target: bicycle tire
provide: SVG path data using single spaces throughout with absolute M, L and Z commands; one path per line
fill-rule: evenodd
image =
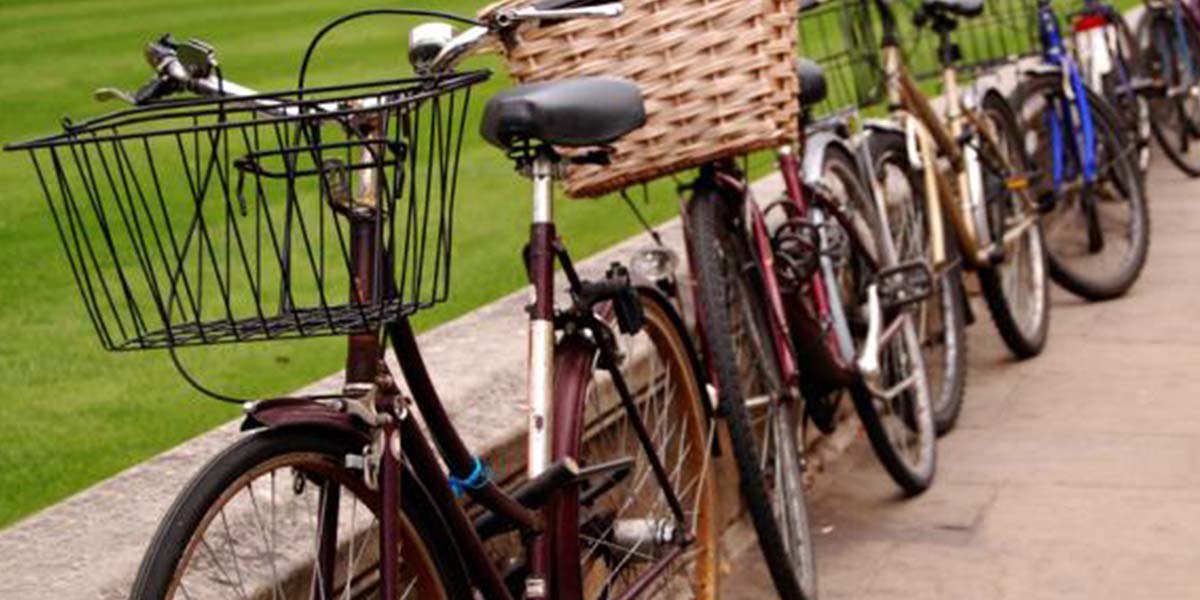
M 642 445 L 631 431 L 629 414 L 611 388 L 612 377 L 599 359 L 596 345 L 580 337 L 565 338 L 556 354 L 555 389 L 556 422 L 553 445 L 556 461 L 571 457 L 582 469 L 634 457 L 632 470 L 600 495 L 588 498 L 585 517 L 581 518 L 580 496 L 596 488 L 571 487 L 559 495 L 551 508 L 555 556 L 564 562 L 556 568 L 555 579 L 570 579 L 570 584 L 559 583 L 559 589 L 580 589 L 584 599 L 620 597 L 671 544 L 637 546 L 621 540 L 623 525 L 653 524 L 656 531 L 663 531 L 670 514 L 663 489 L 657 485 Z M 639 415 L 656 446 L 656 454 L 673 480 L 673 490 L 683 508 L 690 509 L 689 543 L 682 557 L 671 562 L 649 585 L 641 597 L 715 599 L 718 593 L 720 529 L 716 483 L 712 473 L 711 436 L 715 423 L 704 410 L 706 400 L 682 324 L 669 307 L 641 291 L 642 330 L 631 336 L 615 329 L 617 351 L 626 358 L 618 368 L 634 392 Z
M 746 348 L 756 354 L 753 367 L 765 369 L 765 378 L 779 378 L 772 342 L 764 321 L 766 307 L 757 296 L 759 285 L 744 237 L 736 233 L 744 230 L 739 220 L 728 215 L 726 200 L 716 191 L 700 190 L 687 206 L 686 215 L 690 255 L 697 280 L 697 309 L 710 368 L 715 372 L 720 405 L 724 412 L 734 458 L 739 474 L 739 488 L 757 535 L 761 552 L 778 594 L 784 599 L 811 600 L 816 594 L 816 576 L 804 494 L 796 493 L 785 499 L 793 503 L 786 508 L 789 515 L 804 515 L 803 522 L 793 518 L 781 524 L 782 507 L 776 506 L 774 491 L 789 488 L 769 481 L 759 460 L 770 450 L 760 451 L 756 424 L 747 405 L 747 389 L 727 382 L 747 382 L 739 370 L 736 341 L 733 319 L 747 317 L 748 326 L 758 329 L 758 348 Z M 785 441 L 774 448 L 795 453 L 794 465 L 801 465 L 799 443 Z M 780 421 L 795 419 L 801 411 L 784 408 Z M 731 292 L 742 292 L 740 299 L 726 297 Z M 776 399 L 771 406 L 787 406 Z M 730 267 L 739 276 L 730 278 Z M 794 526 L 794 530 L 785 533 L 784 528 Z M 788 430 L 794 435 L 798 426 Z M 731 310 L 731 299 L 737 310 Z M 788 427 L 769 427 L 773 430 Z
M 232 596 L 234 584 L 227 571 L 236 571 L 237 587 L 244 593 L 247 578 L 233 542 L 233 532 L 239 532 L 239 514 L 236 510 L 225 511 L 247 491 L 254 515 L 247 524 L 251 536 L 262 536 L 264 548 L 250 557 L 271 559 L 269 579 L 272 594 L 291 591 L 310 598 L 313 592 L 303 584 L 303 565 L 298 581 L 291 570 L 281 583 L 276 557 L 295 549 L 294 539 L 266 533 L 266 519 L 258 505 L 267 501 L 254 488 L 256 474 L 271 472 L 271 525 L 277 524 L 281 513 L 286 521 L 297 504 L 276 509 L 275 474 L 279 469 L 296 469 L 290 492 L 299 498 L 311 487 L 318 487 L 316 476 L 339 483 L 337 489 L 351 494 L 351 529 L 365 531 L 348 540 L 347 567 L 340 575 L 344 588 L 371 584 L 369 564 L 363 572 L 356 572 L 357 560 L 368 561 L 367 548 L 376 547 L 370 532 L 377 530 L 377 521 L 366 523 L 366 530 L 357 529 L 356 508 L 361 505 L 378 519 L 378 497 L 363 485 L 361 473 L 345 468 L 345 456 L 362 452 L 363 442 L 324 429 L 289 427 L 257 432 L 239 440 L 210 461 L 181 492 L 161 522 L 147 550 L 129 597 L 134 600 L 161 600 L 173 597 L 176 591 L 185 591 L 189 569 L 207 550 L 210 572 L 205 576 L 202 564 L 192 573 L 210 585 L 227 578 Z M 472 598 L 464 568 L 439 512 L 422 487 L 406 471 L 401 489 L 403 508 L 400 521 L 402 558 L 414 561 L 423 573 L 415 583 L 418 597 L 465 599 Z M 225 568 L 207 539 L 210 526 L 216 526 L 218 515 L 225 535 L 219 540 L 232 551 Z M 358 535 L 368 538 L 358 550 L 354 550 Z M 310 569 L 314 575 L 306 579 L 320 580 L 319 569 Z M 317 545 L 298 544 L 304 553 Z M 355 572 L 356 577 L 346 578 L 344 572 Z M 347 509 L 339 502 L 339 515 Z M 338 494 L 343 501 L 348 494 Z M 256 564 L 247 562 L 246 569 Z
M 1141 177 L 1130 153 L 1125 150 L 1131 142 L 1122 132 L 1120 118 L 1110 104 L 1089 88 L 1086 93 L 1095 133 L 1097 162 L 1100 178 L 1091 190 L 1081 190 L 1073 194 L 1057 193 L 1052 210 L 1043 214 L 1042 225 L 1051 277 L 1061 286 L 1076 295 L 1091 301 L 1112 299 L 1125 294 L 1138 279 L 1147 259 L 1150 235 L 1149 212 Z M 1047 150 L 1044 112 L 1049 107 L 1060 105 L 1063 96 L 1061 79 L 1056 78 L 1032 78 L 1024 82 L 1014 97 L 1026 135 L 1025 149 Z M 1092 194 L 1092 200 L 1101 204 L 1102 210 L 1095 212 L 1096 222 L 1108 240 L 1107 249 L 1118 248 L 1118 254 L 1100 254 L 1105 248 L 1092 249 L 1089 245 L 1089 219 L 1081 204 L 1084 193 Z M 1112 222 L 1098 223 L 1102 215 L 1128 222 L 1123 228 L 1128 236 L 1128 244 L 1115 244 L 1126 239 L 1106 232 L 1119 233 Z M 1051 156 L 1038 155 L 1037 162 L 1042 164 L 1055 159 Z M 1078 161 L 1064 151 L 1064 160 L 1076 160 L 1075 172 L 1079 173 Z M 1119 261 L 1103 260 L 1119 257 Z
M 967 349 L 965 329 L 965 294 L 962 282 L 962 263 L 958 244 L 949 224 L 943 219 L 944 246 L 946 253 L 946 265 L 936 277 L 934 295 L 922 305 L 938 304 L 936 309 L 921 311 L 926 318 L 940 313 L 941 335 L 922 335 L 931 329 L 927 318 L 920 319 L 919 333 L 925 353 L 925 365 L 928 372 L 934 423 L 939 436 L 952 430 L 961 412 L 967 383 Z M 930 258 L 928 220 L 926 215 L 923 178 L 910 166 L 905 139 L 899 135 L 880 133 L 869 136 L 869 150 L 879 190 L 884 194 L 883 203 L 887 210 L 889 226 L 900 261 Z M 896 190 L 894 186 L 904 186 L 909 191 Z M 939 357 L 937 346 L 944 349 Z
M 1107 18 L 1116 31 L 1118 48 L 1110 49 L 1109 55 L 1114 61 L 1114 70 L 1103 76 L 1102 84 L 1104 96 L 1126 126 L 1134 132 L 1138 150 L 1136 163 L 1143 180 L 1149 168 L 1151 156 L 1150 150 L 1154 136 L 1149 101 L 1144 94 L 1124 86 L 1127 82 L 1143 74 L 1143 62 L 1136 36 L 1121 13 L 1113 9 L 1108 11 Z M 1126 76 L 1121 76 L 1122 70 Z
M 1155 94 L 1150 100 L 1152 131 L 1160 147 L 1176 167 L 1191 177 L 1200 177 L 1200 129 L 1200 114 L 1188 115 L 1183 105 L 1184 100 L 1167 98 L 1164 94 Z M 1163 79 L 1163 64 L 1171 64 L 1171 73 L 1178 75 L 1179 70 L 1176 61 L 1178 50 L 1175 40 L 1175 27 L 1172 15 L 1164 10 L 1150 9 L 1139 25 L 1139 40 L 1142 44 L 1143 69 L 1157 79 Z M 1193 67 L 1200 78 L 1200 35 L 1186 16 L 1183 20 L 1184 36 L 1194 63 Z M 1190 134 L 1183 131 L 1184 122 L 1171 127 L 1172 115 L 1184 117 L 1193 130 Z M 1153 42 L 1159 31 L 1170 41 L 1165 52 Z M 1168 90 L 1179 85 L 1178 77 L 1167 76 L 1162 85 Z M 1200 98 L 1189 98 L 1193 105 L 1193 111 L 1200 113 Z M 1173 139 L 1177 139 L 1189 148 L 1177 148 Z M 1198 82 L 1192 82 L 1193 88 Z
M 1021 243 L 1021 263 L 1014 262 L 1012 251 L 1007 252 L 1004 261 L 997 265 L 980 268 L 977 273 L 981 289 L 995 326 L 1009 350 L 1018 358 L 1025 359 L 1038 355 L 1044 349 L 1048 335 L 1050 302 L 1047 254 L 1040 224 L 1036 221 L 1028 230 Z M 994 121 L 995 128 L 1009 164 L 1018 168 L 1023 166 L 1026 173 L 1033 171 L 1032 163 L 1019 137 L 1018 122 L 1009 104 L 997 93 L 987 93 L 980 107 L 985 117 Z M 1024 210 L 1019 197 L 1007 189 L 1006 183 L 999 174 L 987 173 L 985 168 L 985 201 L 988 207 L 987 218 L 993 240 L 1004 233 L 1004 221 L 1010 216 L 1014 207 Z M 1005 279 L 1011 276 L 1014 268 L 1028 271 L 1030 280 L 1022 285 L 1022 289 L 1005 290 Z M 1020 292 L 1032 293 L 1034 305 L 1023 315 L 1019 314 L 1018 299 L 1010 296 Z

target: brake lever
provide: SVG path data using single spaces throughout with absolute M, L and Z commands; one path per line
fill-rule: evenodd
M 119 100 L 136 105 L 137 103 L 133 95 L 128 92 L 116 88 L 108 87 L 103 87 L 93 91 L 93 97 L 96 102 L 107 102 L 115 100 Z

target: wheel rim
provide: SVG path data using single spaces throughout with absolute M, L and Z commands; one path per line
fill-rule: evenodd
M 1005 247 L 1005 260 L 994 267 L 1000 281 L 1000 288 L 1013 321 L 1026 339 L 1035 338 L 1041 329 L 1047 309 L 1045 260 L 1043 240 L 1039 227 L 1036 223 L 1026 229 L 1016 243 Z M 1029 214 L 1023 198 L 1014 191 L 1008 191 L 1006 183 L 997 174 L 988 172 L 985 176 L 987 180 L 985 189 L 1003 196 L 999 203 L 989 198 L 988 204 L 997 208 L 990 212 L 988 218 L 992 227 L 992 239 L 996 239 L 1026 219 Z M 1021 148 L 1022 141 L 1012 127 L 1004 127 L 1006 119 L 992 109 L 986 109 L 985 113 L 993 131 L 997 133 L 998 149 L 1010 165 L 1022 166 L 1026 164 Z
M 636 459 L 629 475 L 596 499 L 592 507 L 580 506 L 581 579 L 585 598 L 620 597 L 675 547 L 680 526 L 693 541 L 651 582 L 642 597 L 685 598 L 712 598 L 716 595 L 717 516 L 715 512 L 715 488 L 710 473 L 709 449 L 714 431 L 703 414 L 700 393 L 687 372 L 691 367 L 685 349 L 670 332 L 666 316 L 647 306 L 645 327 L 635 337 L 618 333 L 618 348 L 623 357 L 622 371 L 629 383 L 639 382 L 632 392 L 650 437 L 684 509 L 686 523 L 677 524 L 606 372 L 600 371 L 586 393 L 584 409 L 585 437 L 578 455 L 581 466 L 594 465 L 625 457 Z M 648 530 L 657 530 L 658 536 L 646 536 Z
M 378 496 L 364 486 L 360 475 L 345 470 L 323 454 L 298 452 L 274 457 L 239 477 L 211 506 L 184 551 L 165 598 L 321 598 L 329 575 L 330 598 L 370 598 L 379 595 L 378 534 Z M 446 598 L 435 565 L 409 520 L 400 514 L 401 565 L 397 581 L 402 598 Z M 321 531 L 320 507 L 322 495 L 338 489 L 337 550 L 332 575 L 323 572 L 313 559 Z

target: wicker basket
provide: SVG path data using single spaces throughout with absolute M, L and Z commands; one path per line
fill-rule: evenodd
M 615 144 L 611 166 L 572 166 L 565 180 L 566 193 L 574 197 L 593 197 L 724 157 L 766 148 L 794 139 L 797 132 L 797 83 L 793 69 L 796 0 L 624 0 L 625 14 L 618 19 L 581 19 L 539 26 L 524 26 L 504 52 L 510 74 L 521 83 L 594 75 L 622 76 L 639 84 L 646 99 L 647 124 Z M 483 9 L 484 16 L 498 9 L 526 5 L 532 0 L 506 0 Z

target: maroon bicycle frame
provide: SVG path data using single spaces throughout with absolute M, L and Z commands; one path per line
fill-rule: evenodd
M 513 598 L 503 577 L 485 551 L 483 537 L 454 494 L 442 463 L 460 479 L 474 471 L 476 460 L 453 425 L 431 379 L 409 321 L 403 317 L 385 328 L 411 398 L 402 395 L 384 361 L 380 336 L 370 333 L 349 336 L 346 364 L 346 389 L 372 389 L 377 412 L 392 416 L 373 429 L 319 399 L 287 398 L 257 402 L 248 412 L 244 428 L 304 425 L 353 433 L 367 445 L 382 435 L 379 487 L 383 507 L 400 507 L 401 469 L 408 469 L 438 506 L 473 585 L 488 599 L 505 600 Z M 550 168 L 546 165 L 541 179 L 535 164 L 535 208 L 529 243 L 528 267 L 535 299 L 530 308 L 530 396 L 535 405 L 540 394 L 555 405 L 530 411 L 530 478 L 570 450 L 564 441 L 581 427 L 582 406 L 570 404 L 582 395 L 558 392 L 582 389 L 588 384 L 597 353 L 604 351 L 575 331 L 554 342 L 554 293 L 556 261 L 563 269 L 574 291 L 583 285 L 559 241 L 549 212 Z M 569 574 L 578 571 L 578 564 L 568 565 L 558 561 L 577 561 L 578 553 L 563 551 L 578 546 L 578 540 L 555 539 L 555 519 L 578 518 L 575 510 L 562 510 L 562 503 L 549 502 L 544 509 L 529 509 L 489 480 L 467 491 L 470 497 L 504 525 L 495 533 L 520 529 L 530 539 L 527 581 L 543 582 L 541 586 L 526 585 L 526 598 L 579 598 L 583 583 Z M 367 299 L 377 292 L 369 283 L 383 278 L 363 275 L 378 272 L 380 263 L 379 230 L 374 219 L 351 220 L 351 257 L 358 294 Z M 384 597 L 396 597 L 398 583 L 395 579 L 399 558 L 397 545 L 400 511 L 384 510 L 380 516 L 381 585 Z M 622 599 L 639 596 L 665 567 L 684 553 L 682 545 L 665 553 L 630 585 Z M 337 533 L 337 492 L 322 495 L 321 530 Z M 322 540 L 316 556 L 324 572 L 333 572 L 337 540 L 333 534 Z M 539 360 L 554 360 L 553 378 L 539 381 Z M 549 333 L 550 356 L 538 356 L 537 337 Z M 410 403 L 419 412 L 437 451 L 409 411 Z M 655 455 L 648 458 L 659 479 L 666 475 Z M 612 373 L 618 393 L 625 384 L 619 372 Z M 701 376 L 698 356 L 689 346 L 697 376 Z M 683 321 L 667 309 L 681 331 Z M 555 435 L 541 439 L 555 427 L 564 428 Z M 655 295 L 654 290 L 638 287 L 639 293 Z M 538 455 L 540 445 L 545 443 L 544 456 Z M 671 502 L 673 491 L 663 491 Z
M 805 373 L 843 386 L 852 384 L 857 376 L 857 368 L 843 357 L 834 330 L 820 326 L 831 319 L 830 301 L 824 277 L 819 269 L 810 275 L 805 292 L 816 315 L 802 309 L 800 299 L 785 297 L 776 274 L 774 252 L 763 209 L 754 200 L 742 174 L 730 159 L 707 165 L 712 181 L 724 199 L 740 206 L 749 229 L 750 239 L 764 297 L 768 308 L 767 315 L 777 362 L 784 382 L 789 386 L 797 385 L 804 369 Z M 846 218 L 841 209 L 819 194 L 808 195 L 801 179 L 800 163 L 791 147 L 784 146 L 777 150 L 777 167 L 783 177 L 786 199 L 797 217 L 809 217 L 812 202 L 817 202 L 828 215 L 842 224 L 850 239 L 851 246 L 867 263 L 870 270 L 876 267 L 873 254 L 869 252 L 853 228 L 847 226 Z M 717 386 L 721 385 L 710 357 L 706 356 L 710 381 Z M 797 348 L 792 341 L 804 342 L 805 347 Z M 689 259 L 689 265 L 695 280 L 695 268 Z M 703 330 L 704 325 L 698 313 L 698 326 Z

